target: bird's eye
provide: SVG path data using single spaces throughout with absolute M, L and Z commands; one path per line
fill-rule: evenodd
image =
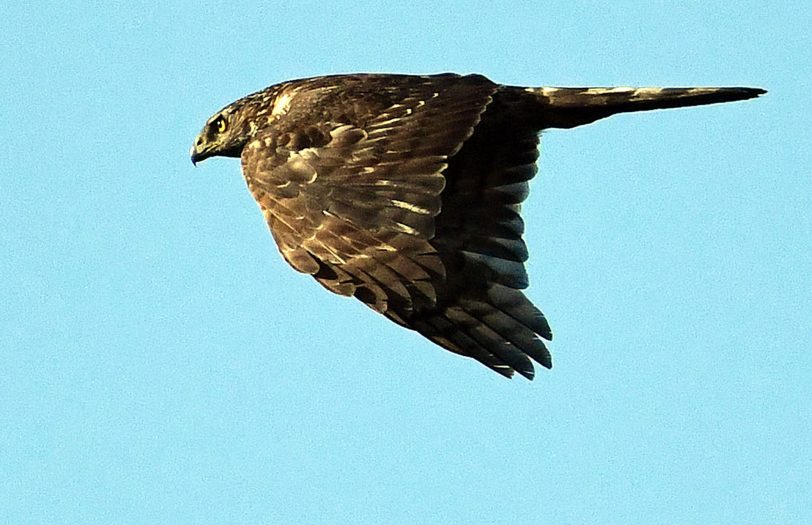
M 213 126 L 216 129 L 217 133 L 224 133 L 227 128 L 227 123 L 226 119 L 221 116 L 221 117 L 216 118 L 218 119 L 214 121 Z

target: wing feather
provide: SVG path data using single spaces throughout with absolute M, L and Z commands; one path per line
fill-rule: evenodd
M 448 350 L 474 358 L 508 378 L 516 371 L 531 379 L 534 373 L 531 358 L 549 368 L 550 356 L 540 337 L 551 338 L 546 319 L 519 290 L 528 285 L 524 263 L 528 257 L 519 205 L 527 197 L 528 181 L 534 176 L 538 139 L 531 129 L 512 130 L 509 122 L 491 119 L 486 111 L 497 88 L 480 77 L 398 77 L 377 85 L 374 77 L 347 79 L 341 90 L 314 85 L 312 91 L 292 84 L 285 112 L 243 150 L 242 165 L 247 184 L 262 209 L 283 257 L 297 270 L 308 273 L 330 291 L 357 298 L 399 324 L 415 330 Z

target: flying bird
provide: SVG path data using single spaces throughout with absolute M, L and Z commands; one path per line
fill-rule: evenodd
M 215 156 L 239 157 L 247 185 L 263 214 L 282 256 L 295 270 L 311 275 L 330 292 L 354 297 L 399 325 L 416 331 L 443 348 L 474 359 L 508 378 L 516 372 L 532 380 L 535 361 L 548 369 L 553 364 L 545 342 L 553 337 L 547 320 L 523 293 L 529 282 L 525 266 L 528 254 L 520 210 L 535 172 L 540 131 L 550 128 L 573 128 L 619 113 L 745 100 L 764 94 L 764 89 L 737 87 L 709 88 L 535 88 L 500 85 L 480 75 L 424 75 L 355 74 L 316 77 L 277 84 L 233 102 L 210 117 L 190 149 L 193 163 Z

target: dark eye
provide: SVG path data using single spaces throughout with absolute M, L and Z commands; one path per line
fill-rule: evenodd
M 227 122 L 224 117 L 220 116 L 212 124 L 212 128 L 218 133 L 224 133 L 227 128 Z

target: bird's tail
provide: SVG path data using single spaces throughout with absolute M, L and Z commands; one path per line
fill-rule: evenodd
M 611 88 L 566 88 L 544 87 L 542 88 L 526 88 L 524 91 L 533 95 L 537 118 L 541 119 L 542 128 L 569 128 L 588 123 L 619 113 L 711 104 L 749 99 L 767 93 L 764 89 L 739 87 L 647 88 L 615 87 Z

